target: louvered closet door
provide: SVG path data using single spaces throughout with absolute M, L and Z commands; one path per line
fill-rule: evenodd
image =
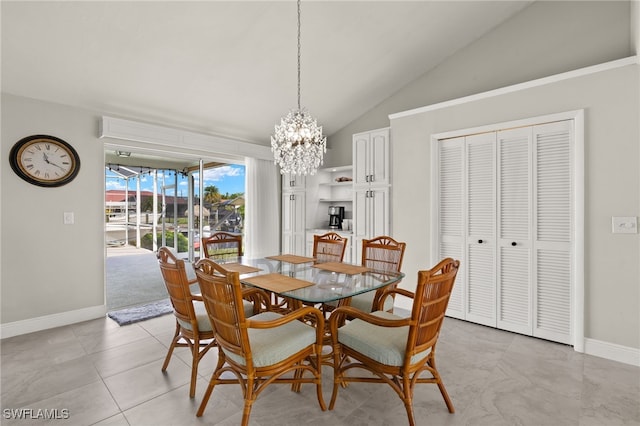
M 467 174 L 466 178 L 467 244 L 466 248 L 467 278 L 467 303 L 466 320 L 490 326 L 496 327 L 496 267 L 495 260 L 496 192 L 495 141 L 497 136 L 493 133 L 480 134 L 466 137 L 466 163 Z
M 438 224 L 439 242 L 437 255 L 439 259 L 449 257 L 462 260 L 449 302 L 446 314 L 451 317 L 465 319 L 466 303 L 466 264 L 464 260 L 464 243 L 465 239 L 464 226 L 464 146 L 464 138 L 438 140 L 438 157 L 436 163 L 438 170 Z
M 571 334 L 573 272 L 571 268 L 572 262 L 573 221 L 572 214 L 574 208 L 572 204 L 573 196 L 573 120 L 533 126 L 534 151 L 534 173 L 534 246 L 533 267 L 534 273 L 533 336 L 569 344 L 573 341 Z
M 497 327 L 503 329 L 528 335 L 532 335 L 531 270 L 531 164 L 532 129 L 529 127 L 497 132 L 498 160 L 498 198 L 497 299 Z

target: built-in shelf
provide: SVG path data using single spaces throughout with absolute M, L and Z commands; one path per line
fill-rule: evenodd
M 327 227 L 329 219 L 328 212 L 328 206 L 343 206 L 345 209 L 345 220 L 351 220 L 353 208 L 353 181 L 336 181 L 336 179 L 345 178 L 349 179 L 353 177 L 353 168 L 350 164 L 349 166 L 329 167 L 320 168 L 315 176 L 308 177 L 306 189 L 307 197 L 307 226 L 320 228 Z
M 352 198 L 333 198 L 329 199 L 325 198 L 321 198 L 317 201 L 321 202 L 338 203 L 352 202 L 353 201 Z
M 318 184 L 321 186 L 338 187 L 349 187 L 353 185 L 353 182 L 351 181 L 345 181 L 341 182 L 332 182 L 322 183 Z

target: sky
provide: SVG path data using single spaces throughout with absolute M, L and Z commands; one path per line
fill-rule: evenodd
M 204 177 L 204 187 L 211 186 L 216 186 L 221 194 L 244 193 L 245 179 L 245 169 L 244 165 L 226 165 L 226 166 L 205 170 Z M 125 188 L 125 179 L 116 179 L 117 173 L 106 169 L 106 190 L 121 189 Z M 178 196 L 188 196 L 188 182 L 186 176 L 178 175 Z M 141 190 L 153 191 L 153 176 L 145 173 L 141 178 Z M 172 185 L 174 182 L 175 171 L 168 171 L 164 177 L 166 185 Z M 129 179 L 129 190 L 136 190 L 136 178 Z M 158 190 L 160 193 L 163 177 L 162 171 L 158 171 Z M 196 193 L 198 195 L 199 182 L 196 175 L 195 183 Z

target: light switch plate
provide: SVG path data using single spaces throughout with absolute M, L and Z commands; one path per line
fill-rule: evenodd
M 73 225 L 74 223 L 74 213 L 72 212 L 64 212 L 63 215 L 63 223 L 66 225 Z
M 612 217 L 612 233 L 638 233 L 637 217 Z

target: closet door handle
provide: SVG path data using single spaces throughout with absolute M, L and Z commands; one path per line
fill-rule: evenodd
M 480 238 L 478 241 L 479 244 L 482 244 L 483 242 L 482 238 L 481 240 Z
M 511 243 L 512 246 L 516 246 L 517 244 L 515 241 Z

